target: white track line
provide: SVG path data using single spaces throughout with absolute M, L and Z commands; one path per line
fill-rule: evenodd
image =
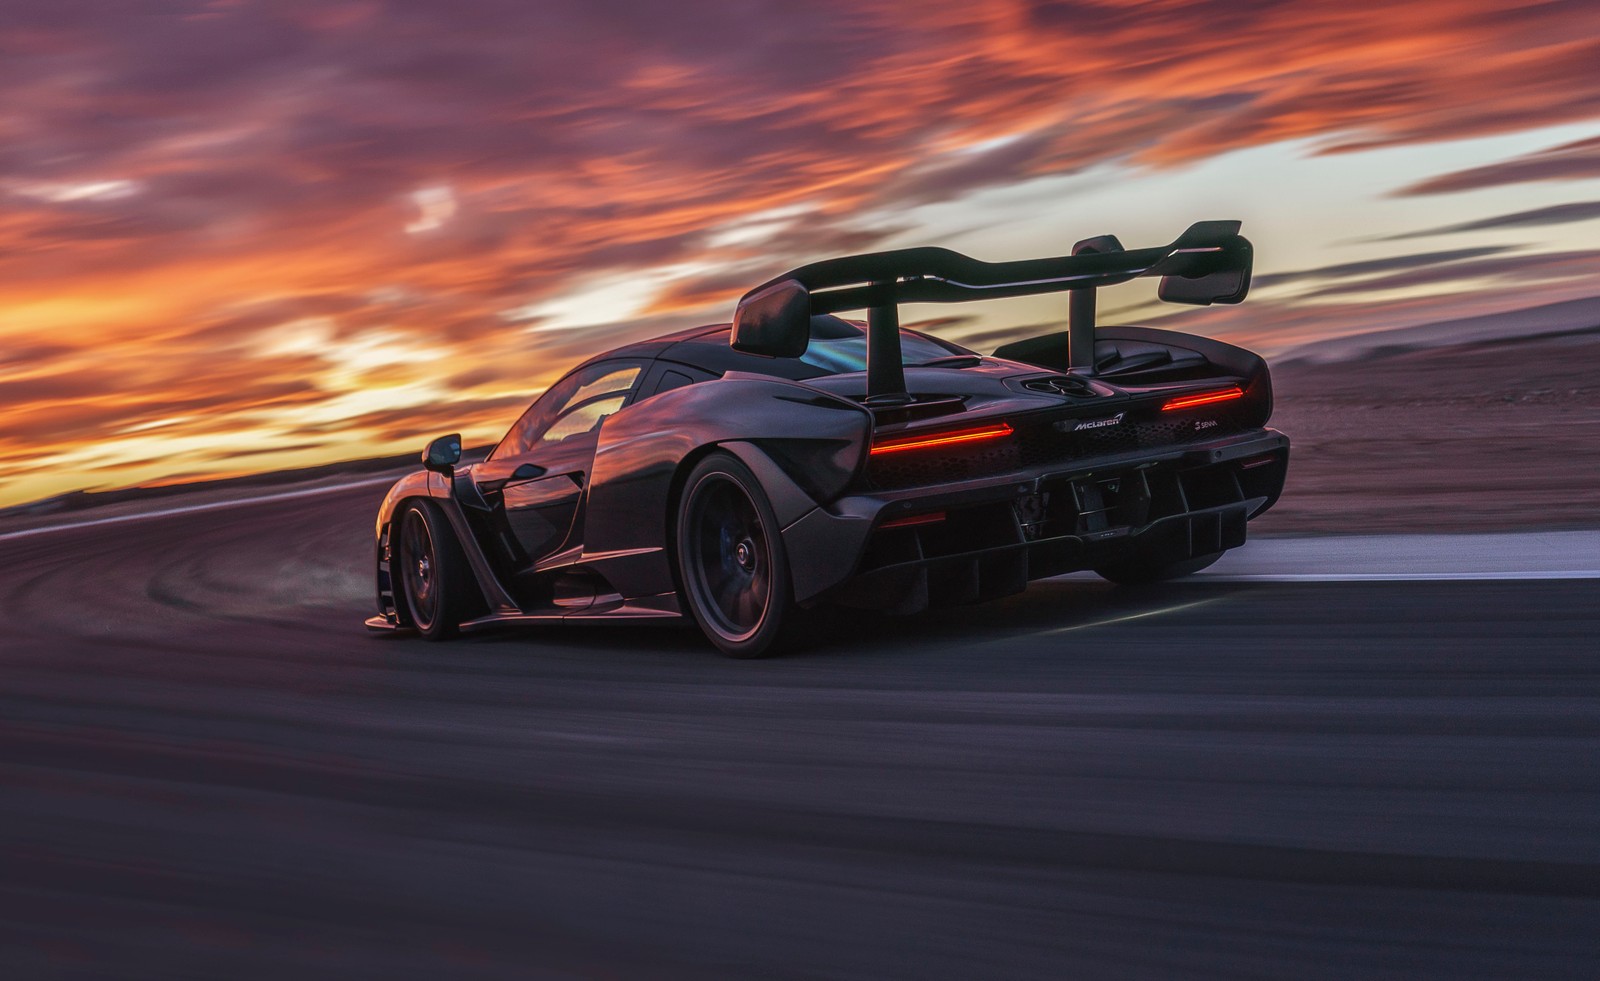
M 1352 535 L 1289 539 L 1260 539 L 1227 554 L 1199 578 L 1217 581 L 1338 582 L 1544 580 L 1600 579 L 1600 531 L 1493 533 L 1438 535 Z
M 1600 570 L 1542 570 L 1528 571 L 1507 570 L 1491 572 L 1376 573 L 1247 574 L 1201 573 L 1191 579 L 1215 582 L 1380 582 L 1435 581 L 1558 580 L 1600 579 Z
M 1567 531 L 1559 532 L 1337 536 L 1255 539 L 1228 553 L 1214 565 L 1185 581 L 1206 582 L 1398 582 L 1415 581 L 1584 580 L 1600 578 L 1600 531 Z M 1071 578 L 1094 579 L 1093 573 L 1074 573 Z
M 391 484 L 398 480 L 397 476 L 391 475 L 346 483 L 295 490 L 244 498 L 183 506 L 156 511 L 124 514 L 57 525 L 45 526 L 0 534 L 0 542 L 91 527 L 134 522 L 172 516 L 225 509 L 256 504 L 316 496 L 364 487 Z
M 1112 617 L 1048 629 L 1038 632 L 1037 636 L 1047 636 L 1117 624 L 1156 617 L 1210 605 L 1219 602 L 1221 597 L 1193 601 L 1131 614 Z

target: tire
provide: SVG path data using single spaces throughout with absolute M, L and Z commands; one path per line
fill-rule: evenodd
M 725 655 L 737 658 L 754 658 L 774 655 L 792 647 L 797 635 L 799 614 L 793 600 L 792 577 L 776 516 L 757 478 L 741 461 L 726 452 L 713 452 L 698 463 L 689 473 L 678 499 L 676 514 L 676 563 L 686 607 L 709 640 Z
M 400 588 L 393 590 L 397 603 L 404 602 L 402 621 L 407 621 L 427 640 L 443 640 L 457 635 L 460 623 L 473 615 L 476 586 L 472 581 L 466 557 L 446 517 L 437 505 L 429 501 L 414 500 L 404 506 L 396 520 L 398 545 L 391 566 Z
M 1183 577 L 1205 569 L 1217 561 L 1227 550 L 1223 550 L 1192 558 L 1163 564 L 1159 559 L 1145 559 L 1098 567 L 1094 571 L 1103 578 L 1121 585 L 1140 585 Z

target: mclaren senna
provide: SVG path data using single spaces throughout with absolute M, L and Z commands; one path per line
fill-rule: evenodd
M 782 650 L 820 604 L 911 613 L 936 605 L 978 602 L 1023 591 L 1030 580 L 1088 568 L 1117 583 L 1150 582 L 1195 572 L 1245 542 L 1247 522 L 1273 506 L 1284 485 L 1290 442 L 1267 425 L 1273 402 L 1268 367 L 1258 355 L 1213 339 L 1145 327 L 1095 325 L 1096 290 L 1142 277 L 1159 277 L 1161 299 L 1186 304 L 1238 303 L 1249 290 L 1253 251 L 1235 221 L 1196 223 L 1169 245 L 1129 251 L 1109 235 L 1082 241 L 1066 256 L 988 264 L 942 248 L 916 248 L 827 260 L 795 269 L 745 294 L 729 324 L 705 326 L 618 348 L 582 363 L 537 398 L 481 463 L 463 465 L 460 435 L 441 436 L 424 449 L 422 467 L 389 490 L 376 519 L 376 631 L 410 630 L 433 640 L 492 625 L 587 620 L 692 621 L 727 655 L 750 658 Z M 1067 293 L 1067 329 L 1004 345 L 987 356 L 899 325 L 901 303 L 968 301 L 1052 292 Z M 865 310 L 864 322 L 837 316 Z

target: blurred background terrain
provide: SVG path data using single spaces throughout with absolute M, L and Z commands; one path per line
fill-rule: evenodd
M 1080 238 L 1110 231 L 1132 246 L 1166 241 L 1194 219 L 1240 218 L 1257 246 L 1257 289 L 1243 307 L 1176 311 L 1152 303 L 1148 285 L 1119 288 L 1101 302 L 1105 320 L 1171 325 L 1243 343 L 1278 359 L 1281 426 L 1296 438 L 1296 485 L 1266 530 L 1322 529 L 1356 504 L 1345 491 L 1382 483 L 1387 499 L 1369 527 L 1563 525 L 1591 520 L 1592 333 L 1600 324 L 1600 74 L 1600 8 L 1584 3 L 1453 0 L 1403 8 L 1332 2 L 859 2 L 804 5 L 472 2 L 175 0 L 116 6 L 68 0 L 7 6 L 0 24 L 0 508 L 70 493 L 251 475 L 411 453 L 435 433 L 462 429 L 471 444 L 493 441 L 532 397 L 575 360 L 629 339 L 726 318 L 741 291 L 785 268 L 831 254 L 935 243 L 993 260 L 1062 253 Z M 978 350 L 1061 323 L 1060 297 L 916 312 Z

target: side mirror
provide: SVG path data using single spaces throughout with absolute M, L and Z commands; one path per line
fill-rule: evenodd
M 799 358 L 806 351 L 810 341 L 810 293 L 802 284 L 792 279 L 779 282 L 743 298 L 736 309 L 732 331 L 731 348 L 742 352 L 769 357 Z
M 1248 240 L 1234 234 L 1219 250 L 1210 254 L 1194 255 L 1190 262 L 1197 267 L 1191 272 L 1170 274 L 1162 277 L 1158 294 L 1163 301 L 1196 305 L 1209 305 L 1214 303 L 1235 304 L 1244 300 L 1249 291 L 1253 261 L 1253 250 Z
M 442 473 L 448 476 L 462 457 L 461 434 L 452 434 L 436 438 L 428 443 L 421 457 L 422 464 L 428 470 Z

